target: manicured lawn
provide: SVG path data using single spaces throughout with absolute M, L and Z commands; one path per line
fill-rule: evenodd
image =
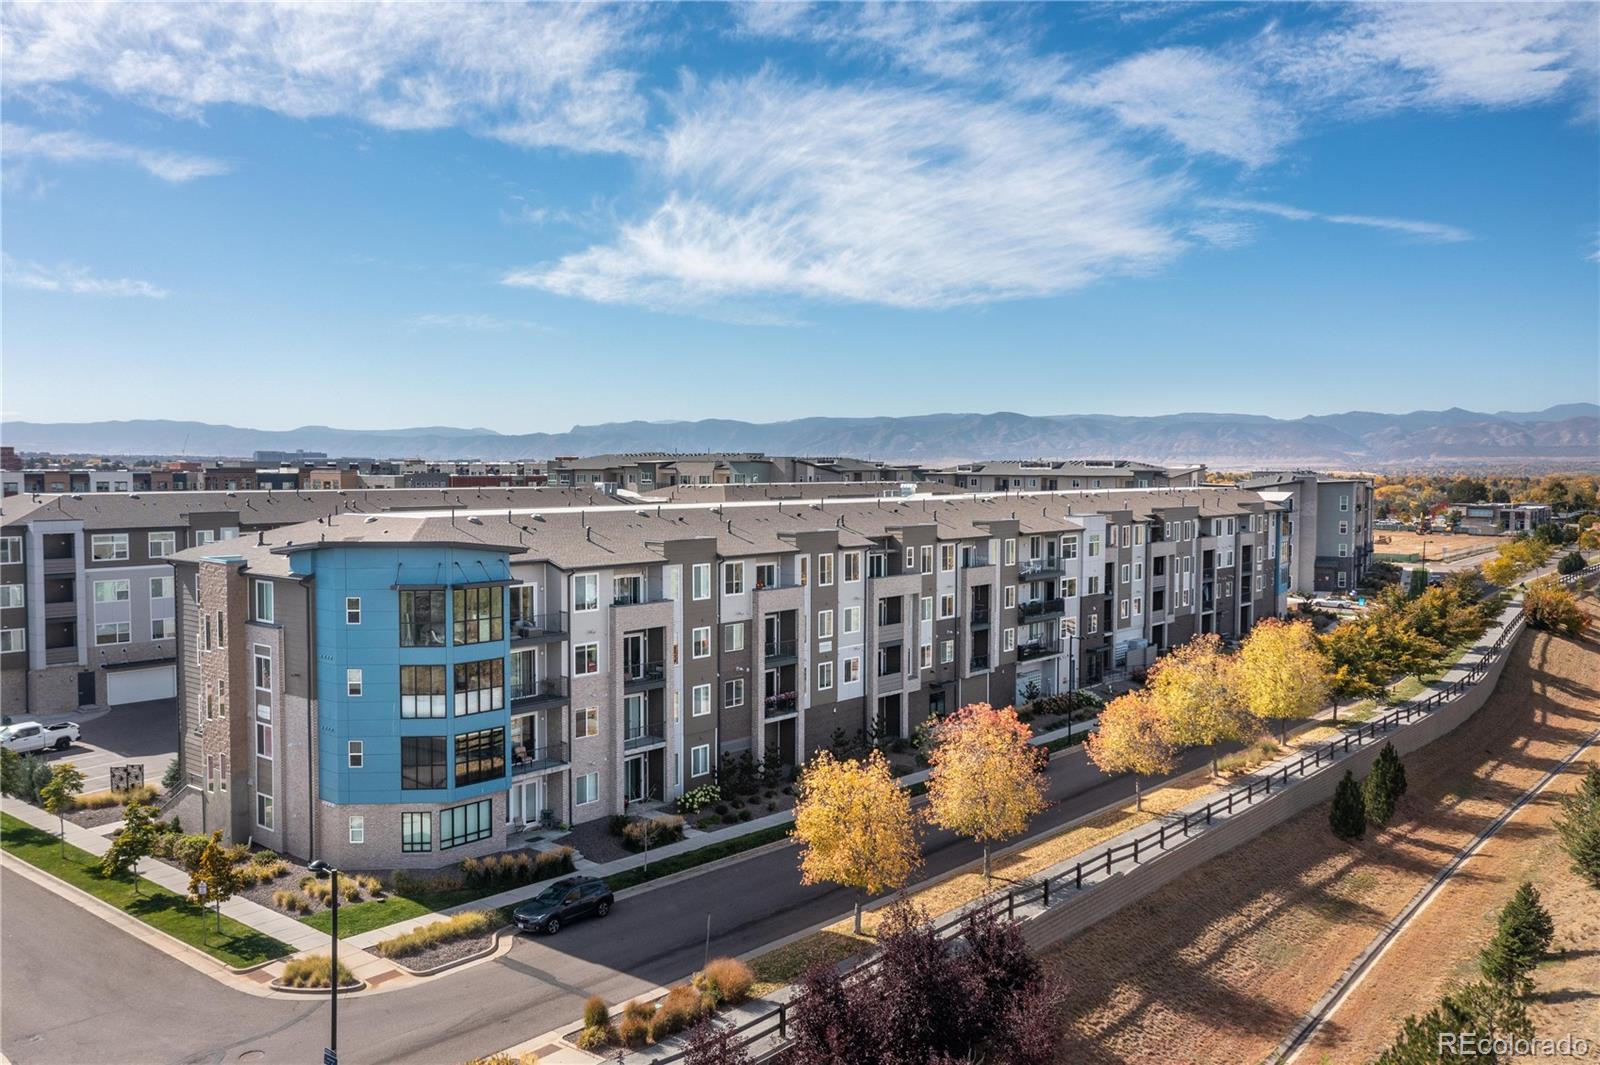
M 339 908 L 339 924 L 340 940 L 431 912 L 435 908 L 412 899 L 397 895 L 353 904 L 342 904 Z M 332 914 L 330 910 L 323 910 L 300 918 L 301 922 L 324 932 L 331 932 Z
M 215 912 L 203 910 L 184 898 L 146 879 L 129 875 L 108 878 L 99 873 L 99 859 L 78 848 L 67 845 L 64 859 L 58 839 L 7 814 L 0 814 L 0 844 L 6 852 L 92 895 L 151 926 L 169 934 L 234 967 L 243 967 L 289 955 L 292 948 L 225 916 L 218 934 Z
M 777 826 L 660 860 L 652 859 L 648 868 L 637 867 L 606 877 L 607 884 L 614 892 L 765 845 L 788 837 L 790 831 L 787 826 Z

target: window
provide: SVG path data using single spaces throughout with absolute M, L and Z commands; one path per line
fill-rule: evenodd
M 493 728 L 455 736 L 455 786 L 461 787 L 505 777 L 505 728 Z
M 724 636 L 723 644 L 725 652 L 735 652 L 743 650 L 745 646 L 745 625 L 741 622 L 727 624 L 723 626 Z
M 401 736 L 402 789 L 407 790 L 443 788 L 447 786 L 446 763 L 446 738 L 442 736 Z
M 505 597 L 500 586 L 457 589 L 453 593 L 454 624 L 453 628 L 454 644 L 464 645 L 503 640 L 504 601 Z
M 152 618 L 151 623 L 151 640 L 171 639 L 175 637 L 175 621 L 171 618 Z
M 1337 575 L 1337 586 L 1343 588 L 1347 586 L 1347 574 L 1341 571 Z
M 574 716 L 574 733 L 577 738 L 590 738 L 598 735 L 598 707 L 587 707 L 577 711 Z
M 1133 579 L 1136 581 L 1142 581 L 1144 576 L 1144 563 L 1140 561 L 1133 562 Z
M 744 589 L 744 562 L 726 562 L 723 567 L 724 573 L 724 595 L 735 595 L 742 594 Z
M 1341 543 L 1337 545 L 1337 557 L 1347 557 L 1349 552 L 1349 545 L 1347 544 Z
M 724 681 L 723 706 L 727 709 L 744 705 L 745 683 L 743 677 Z
M 350 815 L 349 820 L 349 843 L 354 844 L 364 844 L 364 815 Z
M 1349 531 L 1349 522 L 1346 520 L 1341 520 L 1338 524 L 1338 531 L 1339 535 L 1348 535 Z
M 131 625 L 127 622 L 113 622 L 96 624 L 96 645 L 103 645 L 127 643 L 131 642 Z
M 691 750 L 691 764 L 690 773 L 691 777 L 700 777 L 708 774 L 710 770 L 710 744 L 695 745 Z
M 844 552 L 843 559 L 844 581 L 848 583 L 861 581 L 862 554 L 858 551 Z
M 920 612 L 919 617 L 921 622 L 930 622 L 933 618 L 933 598 L 930 596 L 923 596 L 920 600 Z
M 101 603 L 127 601 L 130 597 L 130 582 L 124 578 L 120 580 L 97 580 L 93 582 L 94 602 Z
M 933 650 L 932 645 L 921 645 L 919 649 L 919 660 L 920 668 L 925 669 L 932 668 L 933 662 Z
M 1099 613 L 1090 613 L 1087 618 L 1087 633 L 1093 634 L 1098 632 L 1099 618 Z
M 125 560 L 129 558 L 128 533 L 114 533 L 112 534 L 94 534 L 91 538 L 91 558 L 95 561 L 110 561 Z
M 830 553 L 817 555 L 817 577 L 819 586 L 831 586 L 834 581 L 834 555 Z
M 818 611 L 817 617 L 817 638 L 825 640 L 833 638 L 834 630 L 834 613 L 832 609 Z
M 346 672 L 347 684 L 347 697 L 361 697 L 363 689 L 363 671 L 358 668 L 347 668 Z
M 174 578 L 170 576 L 149 578 L 149 595 L 151 599 L 159 599 L 172 598 L 174 594 Z
M 21 628 L 0 629 L 0 653 L 7 652 L 19 652 L 26 650 L 26 630 Z
M 440 828 L 439 850 L 444 850 L 490 838 L 493 834 L 492 813 L 492 800 L 484 799 L 478 801 L 442 810 L 439 814 Z
M 574 648 L 574 667 L 573 671 L 575 675 L 591 675 L 598 672 L 598 644 L 591 643 L 578 645 Z
M 355 769 L 362 768 L 364 764 L 364 740 L 349 740 L 347 746 L 347 764 L 349 768 Z
M 860 657 L 853 656 L 843 659 L 843 670 L 842 683 L 854 683 L 860 680 Z
M 577 777 L 574 783 L 575 805 L 582 805 L 590 804 L 598 800 L 598 775 L 595 771 Z
M 0 563 L 6 564 L 13 563 L 20 563 L 22 559 L 22 537 L 8 536 L 0 539 Z
M 1015 565 L 1017 560 L 1017 544 L 1015 538 L 1007 538 L 1004 542 L 1004 565 Z
M 400 666 L 401 696 L 400 709 L 402 718 L 442 718 L 446 716 L 445 666 L 441 665 Z
M 274 829 L 274 810 L 272 796 L 261 792 L 258 789 L 256 807 L 256 819 L 258 826 L 270 831 Z
M 711 565 L 707 563 L 696 563 L 691 568 L 691 594 L 693 600 L 705 600 L 711 597 Z
M 1087 556 L 1092 558 L 1100 556 L 1101 546 L 1101 536 L 1098 534 L 1089 534 L 1087 542 Z
M 345 597 L 346 625 L 359 625 L 361 621 L 361 599 L 357 597 Z
M 939 548 L 940 556 L 940 571 L 949 573 L 955 569 L 956 561 L 956 546 L 952 544 L 941 544 Z
M 214 542 L 216 537 L 214 531 L 201 529 L 194 532 L 194 538 L 195 546 L 204 546 Z
M 1063 589 L 1063 595 L 1068 598 L 1076 597 L 1078 593 L 1078 583 L 1077 578 L 1065 578 L 1062 585 Z
M 701 626 L 693 629 L 691 635 L 691 654 L 693 658 L 698 659 L 709 657 L 711 653 L 711 630 L 709 626 Z
M 1005 586 L 1004 591 L 1004 607 L 1007 609 L 1015 608 L 1017 601 L 1016 586 Z
M 905 557 L 904 568 L 906 572 L 912 572 L 916 567 L 916 548 L 907 546 L 905 549 Z
M 1067 536 L 1062 538 L 1062 546 L 1063 558 L 1069 560 L 1078 558 L 1078 538 L 1075 536 Z
M 798 570 L 798 584 L 806 587 L 809 583 L 809 570 L 810 556 L 803 554 L 797 556 Z
M 147 535 L 147 548 L 149 557 L 153 559 L 168 557 L 176 551 L 176 533 L 171 531 L 164 532 L 152 532 Z
M 400 595 L 400 645 L 411 647 L 441 647 L 445 645 L 445 621 L 446 617 L 444 592 L 435 590 L 401 590 Z
M 817 684 L 817 690 L 832 690 L 834 683 L 834 664 L 831 660 L 818 663 Z
M 1122 583 L 1128 583 L 1131 578 L 1131 566 L 1127 563 L 1122 563 L 1120 571 L 1120 578 Z
M 956 611 L 956 601 L 954 593 L 945 593 L 940 595 L 939 600 L 939 618 L 944 619 L 954 618 Z
M 1098 595 L 1100 592 L 1099 583 L 1100 579 L 1098 575 L 1092 575 L 1087 578 L 1086 593 L 1091 596 Z
M 426 812 L 418 813 L 402 813 L 402 852 L 414 853 L 431 851 L 431 814 Z
M 458 717 L 487 711 L 503 709 L 504 705 L 504 659 L 495 658 L 470 662 L 458 663 L 454 666 L 454 711 Z
M 1339 498 L 1339 510 L 1344 513 L 1350 509 L 1350 497 L 1347 495 L 1341 495 Z
M 1003 630 L 1002 639 L 1002 650 L 1007 651 L 1011 651 L 1015 649 L 1015 629 L 1011 628 L 1007 628 Z
M 861 606 L 850 606 L 843 609 L 842 624 L 842 631 L 845 636 L 859 633 L 861 629 Z
M 711 712 L 711 684 L 698 684 L 691 689 L 691 716 L 695 717 L 706 716 Z
M 24 585 L 20 584 L 6 584 L 0 586 L 0 608 L 21 608 L 25 603 Z
M 575 611 L 592 611 L 598 609 L 598 574 L 581 574 L 573 577 L 573 607 Z
M 952 639 L 947 639 L 941 642 L 940 658 L 941 664 L 950 664 L 954 659 L 954 653 L 955 641 Z
M 1120 619 L 1126 621 L 1129 617 L 1130 604 L 1127 598 L 1120 599 L 1119 611 Z
M 253 664 L 254 686 L 258 692 L 270 694 L 272 690 L 272 662 L 270 649 L 264 645 L 255 645 L 253 649 Z
M 256 621 L 270 624 L 275 622 L 274 587 L 271 581 L 258 579 L 253 582 Z

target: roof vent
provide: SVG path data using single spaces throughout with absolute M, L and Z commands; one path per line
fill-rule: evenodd
M 472 516 L 468 518 L 469 523 L 479 525 L 483 525 L 482 519 L 476 516 Z
M 364 523 L 369 524 L 376 522 L 378 519 L 376 515 L 369 515 L 364 519 Z

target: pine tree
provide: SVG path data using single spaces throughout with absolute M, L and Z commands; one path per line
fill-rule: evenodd
M 1556 824 L 1562 847 L 1572 861 L 1572 870 L 1600 890 L 1600 764 L 1591 764 L 1577 790 L 1561 801 L 1562 813 Z
M 1375 825 L 1385 825 L 1392 816 L 1399 797 L 1404 794 L 1406 787 L 1404 767 L 1391 743 L 1386 742 L 1375 761 L 1363 786 L 1365 812 L 1367 821 Z
M 1366 820 L 1362 791 L 1351 771 L 1347 770 L 1343 778 L 1336 787 L 1330 812 L 1330 826 L 1335 835 L 1344 840 L 1358 840 L 1365 834 Z
M 1528 987 L 1528 975 L 1549 947 L 1554 935 L 1553 921 L 1541 902 L 1537 889 L 1530 882 L 1524 882 L 1499 914 L 1496 934 L 1480 955 L 1480 971 L 1491 982 L 1525 993 Z

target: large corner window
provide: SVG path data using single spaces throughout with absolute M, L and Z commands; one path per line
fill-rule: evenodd
M 490 800 L 484 799 L 479 801 L 441 810 L 440 815 L 439 849 L 444 850 L 490 838 L 493 833 L 492 804 Z
M 455 715 L 460 716 L 501 709 L 505 706 L 504 669 L 504 659 L 495 658 L 472 662 L 458 663 L 454 666 L 454 695 Z
M 460 787 L 503 778 L 505 774 L 505 731 L 503 727 L 456 735 L 455 740 L 455 786 Z
M 401 738 L 402 770 L 402 790 L 445 788 L 448 784 L 446 757 L 446 738 L 442 736 L 426 736 L 418 737 L 406 736 Z
M 441 647 L 445 646 L 446 622 L 445 596 L 441 590 L 401 590 L 400 595 L 400 646 L 417 647 Z
M 401 718 L 444 718 L 446 713 L 445 667 L 441 665 L 400 666 L 401 694 Z
M 460 645 L 497 641 L 503 638 L 504 592 L 499 586 L 456 589 L 453 593 L 454 621 L 453 629 L 454 643 Z

